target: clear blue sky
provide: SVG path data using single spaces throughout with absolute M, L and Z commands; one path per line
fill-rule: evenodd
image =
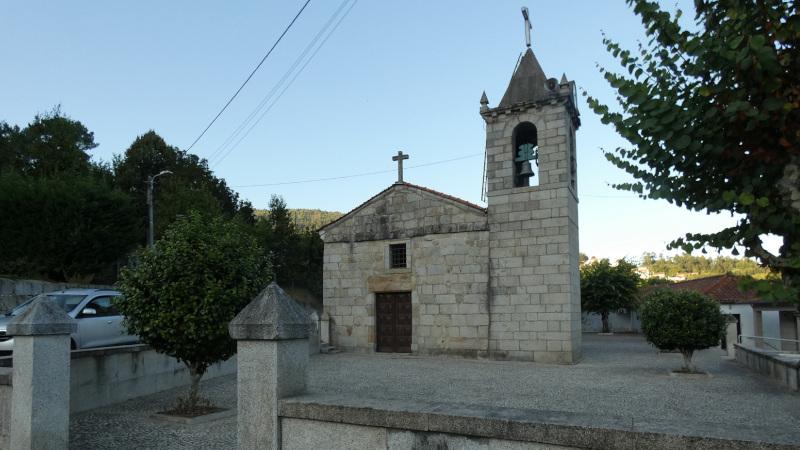
M 480 204 L 484 141 L 484 124 L 478 113 L 480 93 L 485 90 L 493 107 L 500 101 L 524 42 L 521 5 L 532 9 L 533 48 L 548 77 L 560 77 L 562 73 L 595 96 L 611 101 L 614 96 L 594 65 L 615 66 L 601 42 L 601 30 L 631 48 L 643 34 L 642 25 L 623 0 L 462 2 L 420 0 L 397 2 L 360 0 L 275 104 L 252 129 L 224 158 L 210 158 L 212 169 L 257 207 L 265 208 L 272 193 L 282 195 L 290 207 L 347 211 L 395 181 L 391 156 L 400 149 L 411 154 L 410 166 L 463 157 L 457 161 L 406 170 L 406 179 Z M 125 150 L 136 137 L 153 128 L 171 144 L 186 149 L 254 67 L 301 6 L 303 0 L 214 2 L 207 1 L 45 2 L 27 0 L 6 2 L 0 15 L 0 40 L 3 44 L 3 68 L 0 72 L 0 120 L 22 125 L 56 105 L 92 130 L 99 145 L 93 152 L 95 159 L 108 161 Z M 625 175 L 603 159 L 601 149 L 625 144 L 610 128 L 605 126 L 582 104 L 582 127 L 578 132 L 581 251 L 596 257 L 637 256 L 646 251 L 664 252 L 666 243 L 688 231 L 710 231 L 732 223 L 732 218 L 693 213 L 660 201 L 645 201 L 610 188 L 609 183 L 625 180 Z M 220 148 L 283 76 L 341 4 L 340 0 L 314 0 L 245 89 L 191 152 L 207 158 L 231 147 Z M 330 181 L 255 187 L 247 185 L 288 182 L 380 171 L 387 173 Z M 682 0 L 677 3 L 693 17 L 691 1 Z

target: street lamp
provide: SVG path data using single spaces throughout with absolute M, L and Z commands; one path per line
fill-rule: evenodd
M 168 170 L 164 170 L 153 176 L 149 176 L 146 182 L 147 184 L 147 193 L 148 215 L 149 222 L 148 223 L 148 234 L 147 238 L 148 242 L 148 247 L 153 247 L 154 243 L 154 209 L 153 192 L 155 179 L 163 175 L 171 174 L 174 173 Z

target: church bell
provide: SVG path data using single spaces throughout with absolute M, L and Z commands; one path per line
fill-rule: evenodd
M 531 177 L 534 175 L 533 173 L 531 164 L 529 160 L 526 160 L 521 163 L 519 175 L 521 177 Z

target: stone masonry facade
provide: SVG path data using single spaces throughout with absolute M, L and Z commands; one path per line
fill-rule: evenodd
M 496 114 L 486 114 L 489 188 L 488 196 L 490 232 L 491 300 L 491 321 L 490 348 L 494 357 L 548 362 L 571 363 L 580 359 L 580 340 L 581 334 L 577 199 L 571 183 L 569 133 L 575 133 L 563 105 L 545 105 Z M 539 186 L 512 188 L 512 132 L 522 122 L 534 123 L 539 131 Z
M 344 350 L 375 352 L 382 333 L 376 325 L 376 297 L 383 293 L 403 293 L 406 302 L 410 294 L 410 322 L 411 353 L 438 354 L 571 364 L 580 361 L 581 324 L 578 225 L 577 172 L 575 133 L 581 123 L 576 106 L 574 81 L 547 79 L 530 48 L 522 58 L 498 107 L 490 108 L 485 93 L 481 100 L 481 115 L 486 123 L 486 209 L 429 189 L 399 181 L 319 231 L 324 242 L 323 305 L 331 320 L 332 345 Z M 406 244 L 406 267 L 392 268 L 390 248 L 394 244 Z M 538 151 L 530 162 L 537 169 L 533 177 L 527 178 L 523 165 L 521 143 Z M 380 316 L 382 321 L 388 316 L 385 310 Z
M 325 311 L 331 316 L 333 346 L 352 351 L 374 351 L 376 342 L 375 294 L 383 292 L 410 292 L 412 301 L 412 352 L 426 354 L 445 353 L 476 356 L 487 349 L 489 317 L 487 300 L 489 239 L 487 217 L 483 209 L 445 198 L 419 187 L 405 183 L 394 185 L 368 202 L 364 207 L 323 233 L 325 242 L 323 291 Z M 408 250 L 408 268 L 388 268 L 388 246 L 395 243 L 406 243 Z

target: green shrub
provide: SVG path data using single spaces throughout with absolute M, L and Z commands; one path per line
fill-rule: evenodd
M 211 364 L 228 359 L 236 352 L 235 342 L 228 336 L 228 324 L 241 309 L 249 303 L 270 278 L 260 246 L 237 223 L 218 218 L 208 219 L 195 211 L 176 220 L 152 249 L 142 250 L 134 266 L 123 270 L 118 285 L 125 297 L 117 306 L 125 316 L 128 330 L 157 351 L 176 358 L 188 367 L 193 381 L 187 402 L 196 405 L 201 403 L 197 393 L 200 379 Z
M 693 351 L 708 348 L 717 345 L 722 338 L 725 326 L 725 320 L 716 301 L 699 293 L 690 291 L 675 291 L 661 288 L 646 298 L 640 312 L 643 331 L 647 340 L 662 351 L 680 351 L 684 359 L 683 371 L 696 372 L 692 362 Z

